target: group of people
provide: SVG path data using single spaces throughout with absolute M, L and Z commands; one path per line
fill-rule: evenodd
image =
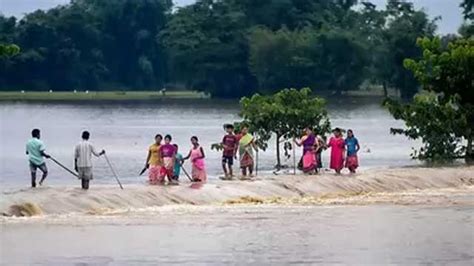
M 315 135 L 310 128 L 304 128 L 304 134 L 299 141 L 294 139 L 295 144 L 299 146 L 303 146 L 303 154 L 299 164 L 300 169 L 305 173 L 317 173 L 322 167 L 321 155 L 324 150 L 331 147 L 330 165 L 330 169 L 333 169 L 339 175 L 344 167 L 349 169 L 350 173 L 355 173 L 358 166 L 358 158 L 357 154 L 360 148 L 358 141 L 350 128 L 347 132 L 347 136 L 344 140 L 341 128 L 335 128 L 333 131 L 333 135 L 326 144 L 325 140 L 319 135 Z
M 90 134 L 87 130 L 82 133 L 82 141 L 75 146 L 74 155 L 74 168 L 77 173 L 76 175 L 81 181 L 81 185 L 83 189 L 88 190 L 90 181 L 93 179 L 92 162 L 92 154 L 98 157 L 105 154 L 105 149 L 98 152 L 94 146 L 89 142 Z M 42 172 L 42 177 L 38 184 L 42 185 L 48 174 L 48 170 L 44 158 L 50 158 L 52 157 L 45 152 L 46 148 L 44 144 L 40 139 L 41 137 L 41 133 L 39 129 L 32 129 L 32 138 L 27 141 L 26 148 L 26 153 L 29 159 L 29 165 L 31 176 L 31 186 L 36 188 L 36 173 L 38 169 Z
M 150 184 L 161 184 L 167 182 L 170 184 L 177 184 L 182 166 L 184 162 L 189 159 L 192 163 L 192 169 L 191 178 L 193 182 L 203 182 L 207 181 L 207 177 L 204 160 L 205 156 L 204 149 L 199 145 L 199 141 L 196 136 L 192 136 L 190 140 L 192 145 L 192 147 L 186 157 L 183 157 L 178 151 L 178 144 L 171 144 L 172 140 L 171 135 L 166 135 L 164 139 L 164 143 L 162 143 L 163 138 L 161 134 L 157 134 L 155 137 L 155 142 L 149 147 L 144 169 L 142 172 L 148 169 L 148 175 Z
M 194 182 L 207 182 L 207 176 L 205 162 L 205 153 L 196 136 L 191 137 L 191 149 L 185 158 L 178 150 L 178 145 L 172 143 L 172 135 L 167 135 L 163 138 L 161 134 L 156 134 L 154 143 L 149 146 L 145 166 L 140 174 L 148 170 L 148 176 L 150 184 L 178 184 L 179 177 L 185 161 L 190 159 L 192 166 L 192 171 L 189 179 Z M 303 154 L 299 164 L 302 171 L 309 174 L 318 172 L 318 169 L 322 168 L 321 154 L 326 148 L 331 148 L 330 168 L 335 170 L 339 175 L 344 167 L 344 163 L 351 173 L 355 173 L 358 166 L 357 152 L 361 148 L 351 129 L 347 131 L 347 138 L 343 139 L 342 130 L 337 128 L 333 131 L 333 135 L 326 144 L 322 137 L 314 134 L 310 128 L 306 128 L 302 137 L 298 140 L 294 139 L 295 144 L 303 147 Z M 229 124 L 224 126 L 226 133 L 220 144 L 222 148 L 222 166 L 224 173 L 223 180 L 230 180 L 234 178 L 233 165 L 235 159 L 239 158 L 241 173 L 241 179 L 248 179 L 253 177 L 255 161 L 255 153 L 258 151 L 254 136 L 249 133 L 248 126 L 243 125 L 239 133 L 235 134 L 233 125 Z M 74 168 L 77 174 L 73 173 L 80 179 L 82 188 L 88 190 L 90 182 L 93 178 L 92 163 L 92 155 L 97 157 L 105 155 L 105 150 L 98 151 L 89 141 L 90 135 L 89 131 L 83 131 L 80 143 L 76 145 L 74 155 Z M 48 170 L 44 158 L 52 158 L 45 151 L 45 145 L 40 139 L 40 130 L 35 128 L 32 132 L 32 138 L 26 143 L 26 153 L 29 158 L 29 166 L 31 174 L 31 186 L 36 188 L 36 173 L 38 169 L 44 174 L 38 184 L 42 185 L 48 174 Z

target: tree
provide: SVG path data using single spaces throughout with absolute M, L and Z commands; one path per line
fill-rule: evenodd
M 245 33 L 246 26 L 243 13 L 233 8 L 231 1 L 223 1 L 201 0 L 192 5 L 180 8 L 169 22 L 166 29 L 160 34 L 168 54 L 171 76 L 175 81 L 183 82 L 190 88 L 206 91 L 217 97 L 232 97 L 248 95 L 250 91 L 255 90 L 255 79 L 251 76 L 247 66 L 248 48 Z
M 276 167 L 281 168 L 280 145 L 290 138 L 300 136 L 302 128 L 309 127 L 314 128 L 318 134 L 324 135 L 330 131 L 330 124 L 327 112 L 325 108 L 325 100 L 321 98 L 312 96 L 309 88 L 299 90 L 293 89 L 285 89 L 272 95 L 266 96 L 255 94 L 249 98 L 245 97 L 241 99 L 241 116 L 244 120 L 257 135 L 259 140 L 263 142 L 268 142 L 274 134 L 276 140 L 277 162 Z
M 286 28 L 273 32 L 264 28 L 257 28 L 252 31 L 249 38 L 250 48 L 249 64 L 252 72 L 257 78 L 260 88 L 266 91 L 276 91 L 282 88 L 289 87 L 301 88 L 311 86 L 317 86 L 323 89 L 336 91 L 339 95 L 343 90 L 357 89 L 365 77 L 365 66 L 368 62 L 368 57 L 365 49 L 355 36 L 343 30 L 336 30 L 318 34 L 312 30 L 290 31 Z
M 474 0 L 463 0 L 463 1 L 460 6 L 464 9 L 463 14 L 465 19 L 474 19 L 473 6 L 474 8 Z
M 423 151 L 420 158 L 436 160 L 442 158 L 451 158 L 462 155 L 468 163 L 473 160 L 474 112 L 474 72 L 474 39 L 459 39 L 451 42 L 444 48 L 440 39 L 436 38 L 430 39 L 424 38 L 418 40 L 418 44 L 423 50 L 423 57 L 419 59 L 406 59 L 404 64 L 406 68 L 410 70 L 421 84 L 423 89 L 432 93 L 430 97 L 418 97 L 412 104 L 402 105 L 389 101 L 389 109 L 395 118 L 404 120 L 407 125 L 408 129 L 395 131 L 395 133 L 402 133 L 414 138 L 422 138 L 424 145 Z M 461 137 L 467 142 L 464 146 L 461 141 Z
M 387 27 L 385 31 L 385 38 L 389 61 L 385 66 L 387 70 L 382 72 L 382 74 L 389 74 L 382 79 L 389 81 L 388 83 L 399 90 L 402 98 L 409 99 L 418 92 L 418 84 L 412 73 L 403 66 L 403 62 L 405 58 L 420 58 L 422 55 L 421 50 L 417 47 L 416 42 L 417 38 L 422 37 L 432 37 L 436 29 L 436 23 L 437 18 L 433 20 L 429 20 L 428 16 L 424 11 L 415 10 L 412 3 L 407 2 L 400 0 L 389 0 L 386 7 L 387 17 Z
M 437 94 L 425 92 L 415 95 L 412 102 L 407 104 L 402 104 L 393 100 L 386 100 L 385 105 L 396 120 L 404 120 L 406 128 L 391 128 L 391 133 L 404 135 L 411 139 L 422 139 L 422 147 L 418 150 L 414 150 L 412 154 L 412 158 L 434 162 L 441 162 L 450 161 L 461 156 L 464 150 L 460 148 L 461 138 L 454 131 L 467 126 L 467 120 L 457 108 L 454 98 L 447 102 L 440 100 Z
M 13 56 L 19 53 L 20 52 L 20 48 L 16 45 L 12 44 L 6 45 L 8 44 L 0 44 L 0 58 L 5 57 Z

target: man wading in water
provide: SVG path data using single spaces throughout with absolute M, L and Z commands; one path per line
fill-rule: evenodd
M 43 157 L 50 158 L 50 156 L 45 153 L 45 147 L 44 143 L 40 139 L 40 129 L 32 129 L 32 138 L 27 142 L 26 147 L 26 153 L 29 157 L 29 164 L 31 175 L 31 185 L 33 188 L 36 187 L 36 172 L 38 168 L 42 171 L 43 175 L 38 185 L 42 185 L 43 181 L 46 179 L 48 172 L 45 161 L 44 161 Z
M 75 169 L 78 173 L 79 177 L 81 180 L 82 189 L 86 190 L 89 189 L 89 183 L 92 178 L 93 180 L 92 165 L 92 154 L 98 157 L 106 153 L 103 149 L 99 154 L 94 147 L 89 141 L 90 134 L 87 130 L 82 133 L 82 140 L 75 148 Z

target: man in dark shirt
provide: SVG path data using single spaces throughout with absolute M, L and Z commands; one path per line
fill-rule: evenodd
M 232 167 L 234 159 L 235 157 L 236 159 L 236 155 L 238 144 L 237 146 L 238 142 L 237 136 L 234 135 L 234 126 L 230 124 L 225 125 L 225 127 L 227 134 L 223 137 L 222 144 L 223 148 L 222 165 L 225 176 L 225 179 L 232 179 L 233 177 L 233 171 Z

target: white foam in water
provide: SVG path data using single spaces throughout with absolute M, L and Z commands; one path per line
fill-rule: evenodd
M 328 174 L 313 176 L 300 176 L 287 175 L 262 177 L 255 181 L 212 181 L 207 184 L 194 184 L 184 183 L 179 186 L 168 186 L 126 185 L 124 190 L 120 190 L 118 186 L 106 185 L 95 185 L 88 191 L 84 191 L 79 188 L 60 186 L 4 192 L 0 201 L 0 211 L 5 214 L 22 215 L 17 212 L 25 211 L 25 216 L 33 215 L 70 214 L 76 213 L 90 215 L 118 214 L 123 215 L 140 209 L 171 205 L 197 205 L 234 204 L 245 203 L 312 204 L 360 204 L 378 203 L 363 198 L 374 193 L 383 193 L 400 192 L 423 189 L 455 188 L 474 184 L 474 167 L 453 167 L 451 168 L 403 168 L 366 170 L 353 176 Z M 388 195 L 378 194 L 378 199 L 383 198 L 382 202 L 396 203 L 399 198 L 392 198 Z M 349 197 L 359 197 L 352 200 L 345 200 Z M 32 203 L 34 207 L 23 207 Z M 20 206 L 13 210 L 11 206 Z

